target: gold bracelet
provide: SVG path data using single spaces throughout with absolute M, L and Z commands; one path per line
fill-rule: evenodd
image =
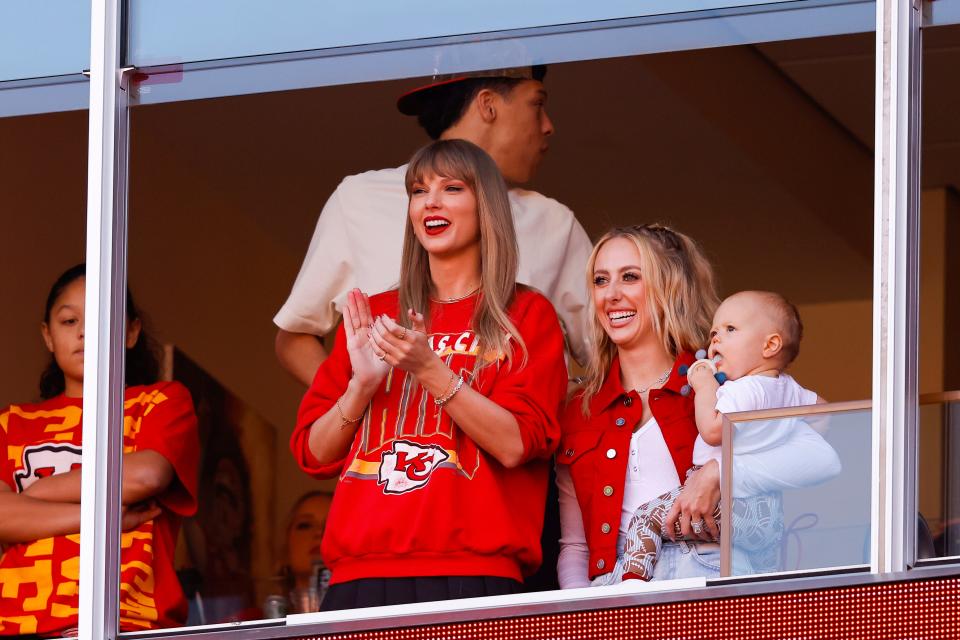
M 362 412 L 357 418 L 349 419 L 345 416 L 340 403 L 341 398 L 338 398 L 335 404 L 341 421 L 340 430 L 346 429 L 347 425 L 355 423 L 359 421 L 363 418 L 364 413 Z
M 461 376 L 456 376 L 452 373 L 451 380 L 451 384 L 455 382 L 452 391 L 440 398 L 435 398 L 434 400 L 436 407 L 442 407 L 458 393 L 464 384 L 464 378 Z
M 455 386 L 457 377 L 452 371 L 449 382 L 443 393 L 439 397 L 443 398 L 448 396 L 453 387 Z M 441 403 L 437 402 L 436 396 L 434 399 L 435 403 L 439 406 Z

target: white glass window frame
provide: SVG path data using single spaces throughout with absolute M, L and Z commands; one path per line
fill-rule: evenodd
M 90 90 L 84 72 L 90 64 L 88 58 L 90 30 L 87 26 L 89 3 L 72 0 L 54 0 L 37 4 L 28 0 L 8 0 L 0 4 L 0 118 L 65 111 L 83 110 L 87 108 Z
M 923 5 L 923 19 L 922 28 L 927 28 L 960 24 L 960 0 L 938 0 L 934 2 L 928 2 Z M 916 559 L 915 567 L 931 567 L 943 565 L 960 564 L 960 555 L 946 555 L 922 559 Z M 955 469 L 951 472 L 946 473 L 943 480 L 949 486 L 952 481 L 960 475 Z M 919 483 L 912 488 L 915 495 L 919 488 Z M 921 41 L 919 46 L 922 52 L 922 39 L 923 29 L 921 29 Z M 922 110 L 922 103 L 918 103 L 918 110 Z M 952 395 L 949 390 L 945 390 L 945 395 Z M 955 451 L 955 443 L 949 451 Z M 917 459 L 920 453 L 918 444 Z M 918 144 L 918 151 L 922 151 Z
M 794 0 L 787 2 L 677 13 L 577 24 L 379 44 L 196 63 L 170 64 L 141 68 L 131 96 L 132 103 L 138 105 L 389 80 L 486 69 L 494 59 L 500 67 L 506 67 L 600 59 L 870 31 L 875 20 L 874 0 Z
M 90 89 L 87 75 L 80 73 L 67 75 L 25 80 L 16 80 L 0 82 L 0 118 L 68 111 L 83 110 L 88 108 Z
M 704 589 L 704 580 L 670 582 L 656 592 L 610 595 L 557 591 L 483 600 L 478 607 L 459 601 L 400 606 L 388 617 L 357 610 L 328 614 L 322 623 L 312 614 L 246 624 L 121 634 L 126 637 L 280 638 L 470 620 L 509 617 L 778 592 L 898 579 L 914 561 L 915 518 L 904 514 L 915 514 L 917 323 L 917 215 L 919 204 L 919 110 L 920 0 L 877 0 L 874 8 L 876 29 L 875 178 L 873 328 L 873 482 L 870 574 L 721 582 Z M 87 319 L 84 406 L 84 449 L 79 636 L 81 640 L 117 639 L 117 623 L 123 372 L 123 294 L 126 284 L 127 115 L 130 104 L 206 97 L 204 91 L 240 93 L 294 88 L 307 81 L 293 72 L 269 85 L 271 71 L 296 69 L 297 65 L 323 64 L 344 66 L 344 53 L 354 62 L 350 82 L 387 78 L 377 56 L 389 54 L 392 62 L 409 50 L 411 57 L 393 70 L 398 75 L 426 75 L 422 53 L 446 44 L 496 46 L 497 37 L 450 39 L 444 42 L 412 43 L 306 56 L 276 56 L 258 60 L 260 77 L 252 78 L 244 60 L 165 70 L 191 77 L 170 93 L 128 91 L 132 74 L 122 68 L 123 23 L 120 0 L 92 0 L 87 236 Z M 717 36 L 706 42 L 671 41 L 673 20 L 651 18 L 605 26 L 603 34 L 594 34 L 586 24 L 578 35 L 595 36 L 600 57 L 733 44 L 744 37 L 728 29 L 702 32 Z M 577 29 L 569 26 L 500 36 L 523 40 L 530 48 L 559 46 Z M 754 7 L 721 15 L 728 23 L 760 27 L 766 12 Z M 645 26 L 663 39 L 624 45 L 635 38 L 611 38 L 609 29 L 637 29 Z M 862 3 L 829 1 L 792 3 L 796 9 L 838 10 Z M 912 572 L 913 577 L 955 571 L 941 567 Z M 328 84 L 339 84 L 336 74 L 327 73 Z M 222 84 L 209 89 L 211 78 Z M 408 73 L 403 64 L 420 71 Z

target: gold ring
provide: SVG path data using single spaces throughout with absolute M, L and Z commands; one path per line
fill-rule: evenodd
M 399 338 L 400 340 L 404 340 L 406 335 L 407 335 L 407 328 L 403 326 L 403 330 Z

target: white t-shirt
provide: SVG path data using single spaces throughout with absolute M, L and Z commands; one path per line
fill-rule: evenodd
M 654 418 L 650 418 L 631 437 L 617 543 L 618 555 L 622 550 L 630 521 L 639 506 L 679 486 L 681 482 L 659 425 Z M 557 476 L 562 534 L 560 556 L 558 560 L 558 578 L 561 588 L 585 587 L 590 585 L 587 570 L 589 556 L 581 513 L 568 467 L 564 465 L 557 465 Z
M 779 418 L 768 420 L 746 422 L 734 425 L 733 451 L 734 455 L 733 497 L 744 497 L 757 494 L 757 476 L 772 463 L 769 469 L 771 480 L 779 476 L 790 478 L 787 484 L 779 488 L 798 487 L 816 483 L 839 472 L 839 460 L 827 443 L 800 418 Z M 783 408 L 816 404 L 818 397 L 816 393 L 802 387 L 789 375 L 782 373 L 776 377 L 753 375 L 725 382 L 717 391 L 717 411 L 726 414 L 737 412 Z M 817 460 L 807 460 L 811 474 L 798 473 L 782 474 L 777 472 L 777 465 L 791 465 L 790 459 L 797 450 L 817 452 Z M 721 446 L 709 446 L 699 435 L 695 440 L 693 463 L 702 466 L 712 459 L 721 464 Z M 769 488 L 770 482 L 764 482 L 761 486 Z
M 729 380 L 718 388 L 716 410 L 721 413 L 726 414 L 744 411 L 751 411 L 808 405 L 817 403 L 817 394 L 802 387 L 789 375 L 782 373 L 776 377 L 757 375 L 745 376 L 736 380 Z M 768 429 L 748 428 L 735 435 L 736 449 L 737 454 L 749 453 L 782 443 L 786 429 Z M 708 445 L 699 434 L 695 441 L 693 459 L 694 465 L 704 465 L 712 459 L 721 462 L 721 447 Z
M 290 332 L 326 335 L 336 326 L 348 291 L 356 286 L 371 295 L 397 287 L 408 206 L 404 166 L 367 172 L 345 178 L 329 198 L 319 218 L 305 258 L 289 297 L 274 319 L 275 325 Z M 512 189 L 509 193 L 520 255 L 517 281 L 539 290 L 552 302 L 564 326 L 572 355 L 581 363 L 586 362 L 589 320 L 588 295 L 585 270 L 593 244 L 571 211 L 559 202 L 532 191 Z

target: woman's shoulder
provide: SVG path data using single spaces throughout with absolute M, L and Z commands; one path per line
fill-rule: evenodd
M 538 317 L 542 314 L 546 314 L 546 317 L 556 320 L 557 316 L 556 312 L 552 304 L 548 298 L 538 290 L 530 286 L 518 283 L 516 286 L 516 292 L 513 300 L 510 306 L 510 312 L 518 317 L 523 317 L 532 314 Z

